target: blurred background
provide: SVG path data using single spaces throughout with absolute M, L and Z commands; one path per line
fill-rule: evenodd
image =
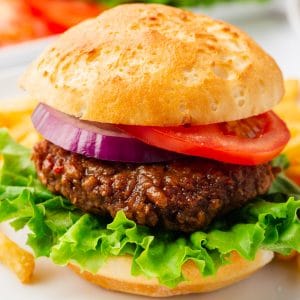
M 124 0 L 0 0 L 0 46 L 7 45 L 60 33 L 85 19 L 96 16 L 106 9 L 125 2 Z M 146 0 L 145 2 L 153 2 L 160 3 L 197 10 L 222 19 L 239 21 L 250 18 L 254 20 L 261 17 L 272 19 L 277 18 L 286 14 L 291 2 L 296 2 L 298 1 L 268 0 Z
M 0 70 L 27 64 L 57 35 L 83 20 L 97 15 L 109 8 L 124 2 L 124 0 L 0 0 Z M 164 3 L 189 9 L 210 15 L 214 17 L 228 21 L 237 25 L 245 30 L 265 48 L 280 64 L 286 76 L 295 76 L 300 77 L 300 1 L 286 0 L 145 0 L 149 2 Z M 21 46 L 10 46 L 22 43 Z

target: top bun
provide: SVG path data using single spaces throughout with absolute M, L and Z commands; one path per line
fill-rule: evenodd
M 86 120 L 118 124 L 168 126 L 186 124 L 206 124 L 241 119 L 262 113 L 271 109 L 283 96 L 283 82 L 282 75 L 276 63 L 247 35 L 232 25 L 201 15 L 168 6 L 153 4 L 128 4 L 116 7 L 103 13 L 95 19 L 88 20 L 72 28 L 58 38 L 28 70 L 24 76 L 21 84 L 34 98 L 64 112 Z

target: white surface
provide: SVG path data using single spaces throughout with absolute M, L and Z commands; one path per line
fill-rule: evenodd
M 25 65 L 29 63 L 52 41 L 57 37 L 53 36 L 52 37 L 42 38 L 42 39 L 24 42 L 16 45 L 0 48 L 0 71 L 18 65 Z
M 80 279 L 67 269 L 55 266 L 49 261 L 45 259 L 39 259 L 37 265 L 34 282 L 30 285 L 21 285 L 13 274 L 0 265 L 0 299 L 8 300 L 13 299 L 48 300 L 52 299 L 61 300 L 71 299 L 75 300 L 98 299 L 118 299 L 122 300 L 131 299 L 141 299 L 139 297 L 110 292 L 94 286 Z M 238 284 L 220 291 L 204 295 L 194 295 L 173 298 L 178 299 L 233 300 L 237 299 L 250 300 L 295 300 L 300 299 L 300 272 L 294 264 L 278 263 L 271 264 L 248 279 Z M 284 17 L 278 15 L 270 17 L 250 18 L 242 21 L 238 18 L 232 20 L 247 31 L 269 52 L 273 55 L 283 70 L 286 77 L 294 76 L 300 78 L 300 43 L 296 36 L 289 27 Z M 44 40 L 40 42 L 27 43 L 23 45 L 0 50 L 0 98 L 8 101 L 9 97 L 15 97 L 19 92 L 17 88 L 17 79 L 27 63 L 47 44 L 49 40 Z M 0 229 L 6 231 L 18 241 L 24 244 L 24 234 L 16 234 L 2 224 Z
M 0 99 L 7 99 L 8 102 L 10 97 L 15 97 L 24 93 L 18 87 L 18 81 L 20 76 L 24 71 L 27 65 L 37 57 L 47 45 L 49 45 L 52 41 L 56 39 L 56 35 L 51 37 L 49 37 L 37 40 L 25 42 L 17 45 L 0 48 L 0 82 L 1 86 L 0 91 Z
M 240 26 L 250 34 L 269 54 L 273 56 L 282 70 L 285 77 L 291 77 L 300 78 L 300 39 L 294 31 L 292 31 L 285 18 L 281 17 L 277 18 L 273 17 L 267 18 L 268 17 L 260 19 L 253 18 L 243 21 L 245 22 L 237 21 L 236 24 Z

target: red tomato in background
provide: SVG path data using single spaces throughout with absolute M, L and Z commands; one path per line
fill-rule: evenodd
M 41 18 L 48 23 L 48 25 L 52 32 L 57 33 L 63 32 L 70 27 L 73 26 L 86 19 L 94 17 L 100 14 L 104 9 L 103 5 L 92 3 L 87 1 L 73 0 L 24 0 L 29 5 L 31 9 L 33 14 Z
M 0 46 L 6 45 L 18 42 L 36 38 L 46 36 L 51 34 L 47 24 L 43 21 L 36 17 L 32 15 L 30 10 L 28 6 L 23 2 L 19 0 L 0 0 Z
M 60 33 L 86 19 L 94 17 L 101 13 L 105 9 L 102 5 L 82 0 L 0 0 L 0 46 L 6 45 L 27 40 L 46 36 L 57 33 Z

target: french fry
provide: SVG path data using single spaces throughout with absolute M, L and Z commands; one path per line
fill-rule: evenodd
M 18 123 L 17 123 L 13 126 L 9 128 L 10 133 L 15 140 L 19 141 L 24 137 L 27 135 L 28 131 L 28 127 L 26 125 L 28 124 L 24 124 L 24 121 L 22 120 Z
M 283 98 L 282 102 L 294 102 L 297 97 L 299 96 L 300 88 L 299 81 L 294 79 L 289 79 L 291 80 L 285 80 L 285 94 Z
M 0 231 L 0 262 L 5 265 L 14 272 L 22 283 L 27 283 L 31 280 L 34 270 L 35 264 L 33 255 L 21 248 L 2 233 Z
M 33 98 L 25 97 L 20 97 L 16 98 L 8 99 L 6 102 L 5 99 L 1 102 L 1 112 L 6 113 L 14 113 L 19 112 L 21 113 L 31 111 L 34 109 L 37 104 L 37 101 L 32 99 Z
M 18 141 L 23 145 L 28 148 L 31 148 L 40 140 L 40 136 L 34 131 L 27 133 L 23 138 Z
M 8 128 L 10 133 L 15 140 L 25 146 L 30 148 L 40 139 L 38 133 L 35 131 L 30 118 L 33 110 L 37 102 L 26 98 L 18 98 L 6 102 L 4 101 L 0 108 L 0 127 L 4 127 Z
M 20 98 L 10 99 L 6 101 L 1 101 L 0 116 L 0 126 L 3 127 L 9 127 L 13 126 L 22 122 L 22 118 L 27 115 L 27 116 L 31 116 L 30 115 L 36 105 L 37 102 L 31 99 L 23 97 L 24 98 Z
M 294 179 L 297 178 L 299 181 L 300 175 L 300 112 L 300 84 L 298 80 L 286 80 L 285 85 L 286 92 L 282 101 L 275 107 L 275 111 L 286 123 L 291 133 L 291 139 L 288 144 L 284 150 L 284 152 L 288 157 L 291 164 L 290 168 L 287 171 L 287 175 Z
M 7 127 L 14 138 L 26 146 L 31 147 L 39 140 L 39 136 L 35 131 L 31 123 L 30 116 L 33 110 L 36 105 L 36 101 L 24 98 L 10 100 L 2 103 L 0 109 L 0 127 Z M 22 283 L 27 283 L 31 281 L 35 265 L 34 259 L 33 255 L 21 248 L 2 233 L 0 231 L 0 262 L 5 265 L 14 272 Z M 0 166 L 2 161 L 0 156 Z

